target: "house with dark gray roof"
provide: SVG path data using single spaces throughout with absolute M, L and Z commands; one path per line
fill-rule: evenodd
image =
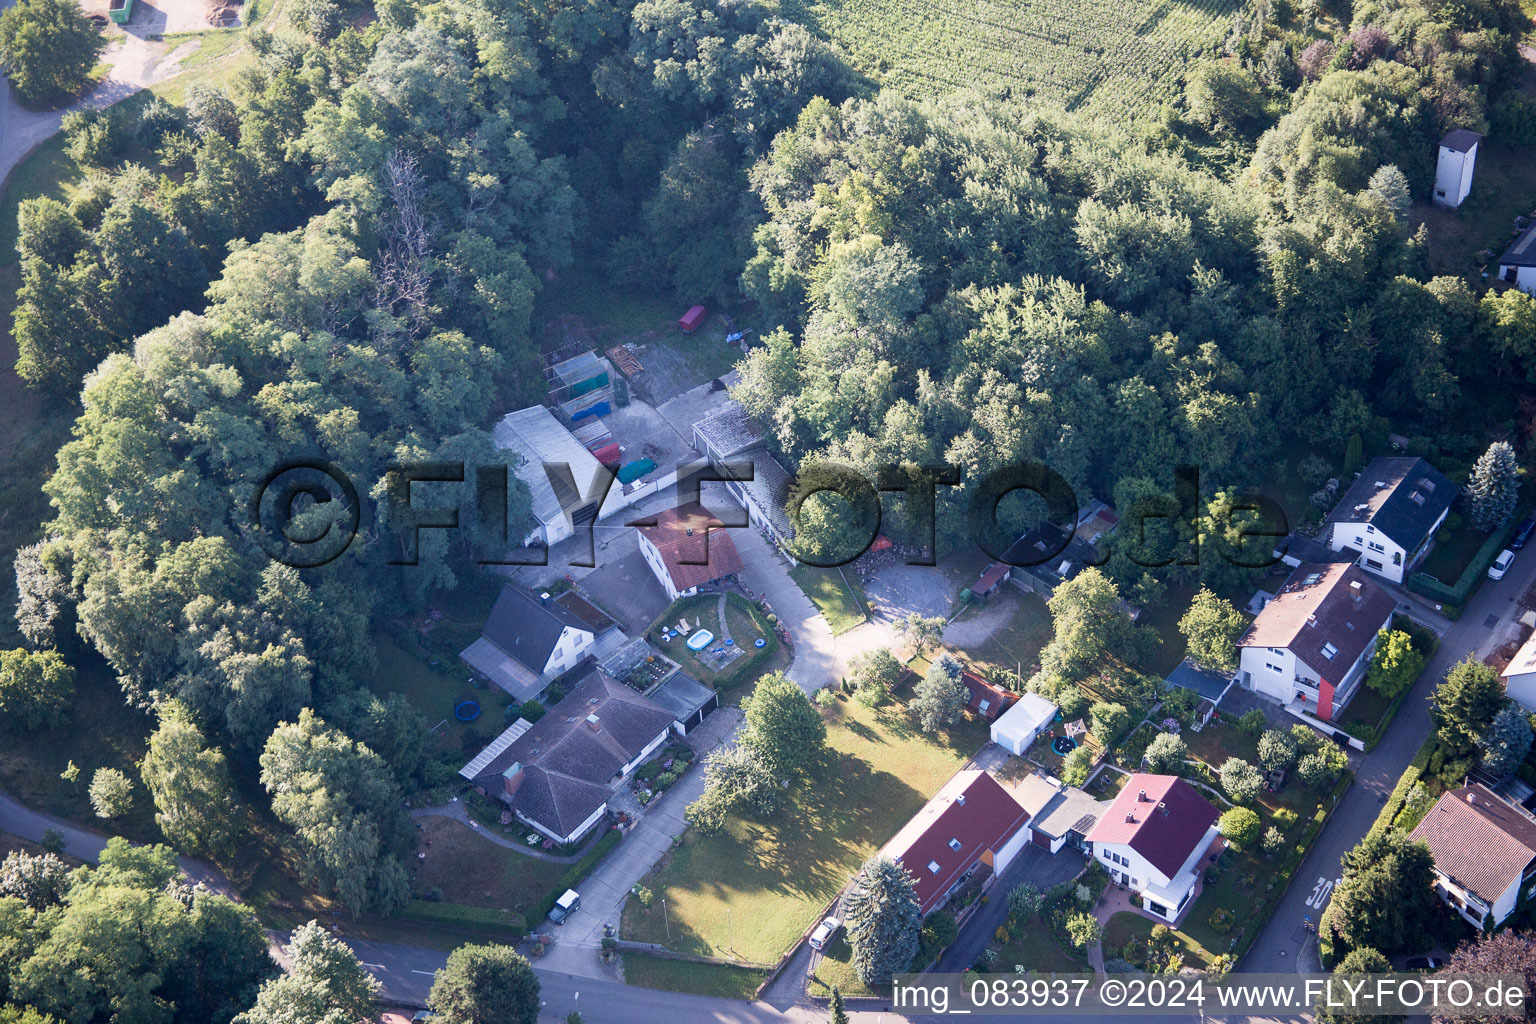
M 458 773 L 487 796 L 505 803 L 516 818 L 559 843 L 574 842 L 595 827 L 607 811 L 609 798 L 647 758 L 666 742 L 677 721 L 673 712 L 607 675 L 589 661 L 584 675 L 561 701 L 530 727 L 524 719 L 511 725 Z
M 1536 820 L 1479 783 L 1444 793 L 1410 835 L 1411 839 L 1426 843 L 1434 857 L 1437 895 L 1471 924 L 1478 929 L 1501 925 L 1524 903 L 1536 895 Z
M 1458 492 L 1452 482 L 1421 457 L 1382 457 L 1371 460 L 1329 515 L 1322 530 L 1330 549 L 1356 561 L 1363 569 L 1393 583 L 1402 583 L 1425 557 Z
M 1504 281 L 1515 285 L 1527 293 L 1536 294 L 1536 223 L 1518 235 L 1510 247 L 1500 258 L 1499 276 Z
M 1381 630 L 1390 624 L 1397 600 L 1352 563 L 1300 565 L 1273 599 L 1267 603 L 1238 642 L 1240 656 L 1239 685 L 1287 705 L 1293 704 L 1326 721 L 1350 699 L 1364 676 Z
M 519 586 L 507 584 L 496 601 L 477 640 L 459 654 L 472 669 L 520 702 L 538 697 L 556 677 L 576 667 L 593 645 L 600 624 L 592 613 L 602 614 L 582 599 L 570 600 L 543 592 L 536 595 Z
M 726 488 L 747 512 L 750 524 L 766 532 L 773 541 L 782 546 L 793 536 L 793 530 L 785 510 L 793 475 L 767 446 L 768 433 L 761 423 L 748 415 L 736 401 L 730 401 L 706 418 L 694 424 L 693 448 L 710 461 L 712 468 L 727 478 Z

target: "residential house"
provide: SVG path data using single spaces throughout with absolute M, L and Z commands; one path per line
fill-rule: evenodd
M 1080 510 L 1076 524 L 1071 532 L 1054 523 L 1046 522 L 1027 532 L 1006 550 L 1001 561 L 989 567 L 978 581 L 977 588 L 990 593 L 1004 577 L 1023 590 L 1037 592 L 1048 598 L 1060 584 L 1074 578 L 1085 568 L 1102 564 L 1106 559 L 1096 546 L 1099 539 L 1108 535 L 1118 523 L 1118 518 L 1112 509 L 1102 501 L 1094 500 Z M 998 564 L 1009 567 L 1004 573 L 997 572 Z
M 1352 563 L 1304 564 L 1297 568 L 1273 600 L 1264 607 L 1238 642 L 1240 654 L 1240 685 L 1285 704 L 1295 703 L 1326 721 L 1349 700 L 1362 680 L 1376 646 L 1379 631 L 1390 624 L 1397 601 Z
M 1027 691 L 1005 712 L 992 723 L 989 729 L 991 741 L 997 744 L 1016 756 L 1022 756 L 1033 744 L 1040 734 L 1050 726 L 1058 711 L 1056 705 L 1038 694 Z
M 978 717 L 990 721 L 996 719 L 1018 700 L 1018 695 L 1002 687 L 992 683 L 973 671 L 967 669 L 962 672 L 961 680 L 968 693 L 967 710 Z
M 1469 193 L 1473 180 L 1475 164 L 1482 135 L 1466 129 L 1453 129 L 1444 136 L 1439 144 L 1433 202 L 1437 205 L 1454 209 L 1459 207 Z
M 517 819 L 559 843 L 573 843 L 602 821 L 612 793 L 668 739 L 676 722 L 675 714 L 590 664 L 585 674 L 564 698 L 532 725 L 521 719 L 502 733 L 458 773 L 488 797 L 502 801 Z
M 1536 224 L 1534 224 L 1517 237 L 1509 249 L 1500 257 L 1499 276 L 1501 280 L 1515 285 L 1527 293 L 1536 294 Z
M 542 591 L 538 596 L 519 586 L 508 583 L 496 600 L 477 640 L 459 653 L 462 661 L 519 702 L 538 697 L 555 678 L 572 669 L 590 652 L 596 638 L 595 626 L 576 609 L 568 608 L 565 602 Z
M 740 572 L 744 566 L 734 543 L 720 521 L 699 502 L 691 502 L 656 514 L 650 526 L 637 526 L 639 545 L 644 560 L 672 600 L 698 593 L 700 587 Z
M 532 512 L 538 524 L 523 541 L 527 543 L 539 542 L 549 547 L 573 535 L 576 527 L 595 523 L 612 479 L 599 460 L 543 405 L 510 412 L 492 430 L 495 445 L 518 458 L 513 473 L 527 485 L 532 499 Z
M 1536 894 L 1536 820 L 1479 783 L 1444 793 L 1411 834 L 1412 839 L 1427 843 L 1435 859 L 1436 893 L 1475 928 L 1495 927 L 1505 922 L 1521 904 Z
M 1503 679 L 1507 696 L 1528 711 L 1536 711 L 1536 632 L 1533 632 L 1519 649 L 1500 675 Z
M 1032 774 L 1009 786 L 1016 799 L 1030 815 L 1031 843 L 1054 854 L 1067 845 L 1082 852 L 1088 852 L 1088 837 L 1099 820 L 1108 810 L 1109 802 L 1098 800 L 1081 789 L 1067 786 L 1054 779 Z
M 761 423 L 749 416 L 738 403 L 732 401 L 694 425 L 693 447 L 710 462 L 712 468 L 723 475 L 729 464 L 751 463 L 751 474 L 733 474 L 725 486 L 747 512 L 750 524 L 766 532 L 775 543 L 782 546 L 793 536 L 793 530 L 786 511 L 789 489 L 793 476 L 766 446 L 768 436 Z
M 920 913 L 924 916 L 939 908 L 980 864 L 1001 875 L 1028 840 L 1027 813 L 1010 792 L 984 770 L 959 771 L 879 852 L 902 865 L 913 875 Z
M 1332 511 L 1323 527 L 1329 548 L 1357 561 L 1364 569 L 1394 583 L 1402 583 L 1428 553 L 1457 493 L 1456 487 L 1427 461 L 1412 457 L 1380 457 L 1371 461 Z
M 1145 911 L 1175 923 L 1195 893 L 1205 856 L 1219 843 L 1218 812 L 1191 784 L 1176 776 L 1137 773 L 1131 777 L 1089 835 L 1093 855 L 1107 869 L 1114 880 L 1139 892 Z

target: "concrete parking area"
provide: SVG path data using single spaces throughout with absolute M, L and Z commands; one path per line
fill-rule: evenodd
M 951 581 L 938 567 L 897 564 L 880 569 L 874 575 L 864 577 L 863 584 L 866 595 L 875 606 L 875 616 L 886 621 L 894 621 L 912 613 L 926 617 L 947 616 L 955 595 Z

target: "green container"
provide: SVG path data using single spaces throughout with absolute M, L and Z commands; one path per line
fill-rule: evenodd
M 110 0 L 108 13 L 111 20 L 117 24 L 127 24 L 131 17 L 134 0 Z

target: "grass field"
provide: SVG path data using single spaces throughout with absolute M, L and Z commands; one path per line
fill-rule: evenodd
M 806 565 L 799 565 L 791 571 L 791 576 L 797 585 L 822 613 L 834 635 L 841 634 L 866 622 L 865 605 L 862 597 L 837 569 L 829 569 Z
M 1135 913 L 1123 911 L 1113 915 L 1105 925 L 1102 943 L 1106 958 L 1120 955 L 1127 943 L 1132 941 L 1145 942 L 1156 925 L 1154 921 Z M 1180 945 L 1185 966 L 1198 968 L 1208 966 L 1214 958 L 1207 950 L 1183 932 L 1175 929 L 1174 934 Z
M 1017 964 L 1029 970 L 1043 973 L 1054 972 L 1077 972 L 1088 970 L 1086 955 L 1067 948 L 1055 936 L 1048 925 L 1038 914 L 1019 927 L 1009 930 L 1009 942 L 995 944 L 998 955 L 994 970 L 1001 972 L 1012 972 Z
M 718 964 L 696 963 L 637 953 L 624 953 L 623 958 L 625 981 L 628 985 L 737 1000 L 751 1000 L 764 978 L 764 972 L 754 969 Z
M 1115 114 L 1155 116 L 1161 102 L 1180 93 L 1180 75 L 1194 56 L 1213 49 L 1226 33 L 1231 15 L 1240 5 L 1232 0 L 1155 0 L 1146 4 L 1117 3 L 1112 0 L 978 0 L 972 3 L 944 0 L 790 0 L 785 14 L 822 30 L 850 51 L 857 66 L 883 83 L 918 96 L 957 86 L 1011 92 L 1016 97 L 1035 96 L 1073 108 L 1085 106 Z
M 541 903 L 569 866 L 523 855 L 491 842 L 458 821 L 430 816 L 420 820 L 427 858 L 418 862 L 413 888 L 418 891 L 441 888 L 444 901 L 468 906 L 510 910 L 532 920 L 537 920 Z
M 663 944 L 675 950 L 770 964 L 779 957 L 851 878 L 865 859 L 888 840 L 986 740 L 985 725 L 968 719 L 933 737 L 916 731 L 899 702 L 871 710 L 853 701 L 841 701 L 827 711 L 829 759 L 800 786 L 773 821 L 733 819 L 723 833 L 704 836 L 693 830 L 642 882 L 655 896 L 648 911 L 632 899 L 626 907 L 622 931 L 626 938 Z

